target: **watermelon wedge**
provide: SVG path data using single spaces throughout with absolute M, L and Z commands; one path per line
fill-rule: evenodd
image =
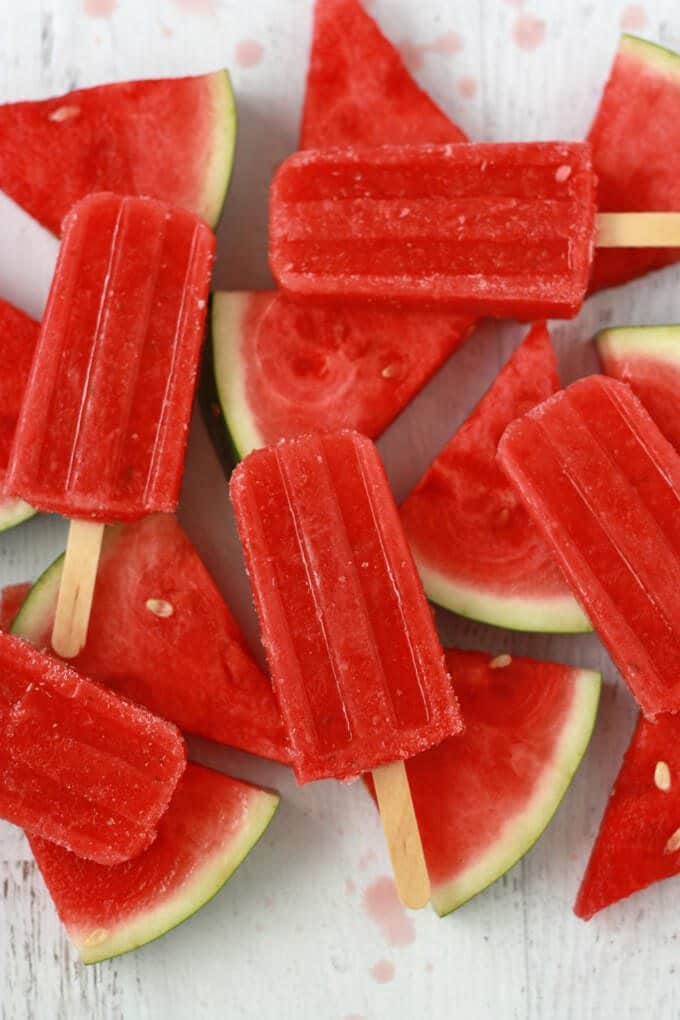
M 31 589 L 32 585 L 28 582 L 24 582 L 8 586 L 0 590 L 0 630 L 9 631 L 16 616 L 26 596 Z
M 631 211 L 676 210 L 680 208 L 680 175 L 673 156 L 680 145 L 680 55 L 636 36 L 622 35 L 616 57 L 588 138 L 593 148 L 593 165 L 598 178 L 598 207 L 603 211 Z M 596 249 L 590 290 L 617 285 L 680 259 L 680 249 Z
M 640 718 L 614 784 L 576 901 L 575 914 L 587 920 L 604 908 L 658 881 L 680 873 L 680 715 L 660 715 L 653 721 Z
M 4 366 L 0 378 L 0 532 L 15 526 L 33 515 L 35 511 L 27 503 L 4 494 L 3 481 L 8 463 L 18 416 L 25 386 L 28 377 L 40 325 L 24 313 L 0 298 L 0 349 L 2 353 Z
M 277 291 L 216 293 L 212 298 L 211 330 L 215 380 L 222 413 L 238 456 L 243 458 L 254 449 L 304 432 L 352 428 L 371 437 L 378 437 L 472 329 L 472 320 L 448 313 L 355 305 L 301 306 Z
M 678 413 L 680 406 L 680 325 L 612 328 L 601 331 L 594 340 L 604 373 L 629 384 L 668 440 L 680 451 L 680 417 Z
M 105 867 L 75 856 L 69 851 L 39 838 L 30 838 L 30 845 L 56 909 L 83 962 L 94 963 L 131 951 L 163 935 L 196 912 L 221 889 L 249 853 L 268 826 L 278 806 L 279 796 L 197 765 L 189 764 L 159 825 L 156 841 L 140 856 L 119 866 Z
M 466 422 L 462 425 L 402 505 L 400 514 L 428 597 L 436 603 L 466 617 L 507 628 L 532 631 L 575 632 L 590 630 L 589 623 L 553 560 L 552 554 L 496 463 L 496 446 L 507 424 L 555 392 L 559 387 L 555 357 L 546 324 L 535 324 Z
M 236 127 L 235 106 L 228 73 L 217 72 L 196 77 L 119 83 L 80 90 L 48 100 L 0 105 L 0 188 L 52 232 L 58 235 L 63 217 L 74 203 L 93 190 L 150 196 L 193 210 L 214 226 L 219 219 L 231 173 Z
M 449 649 L 446 653 L 447 666 L 454 681 L 466 727 L 464 732 L 440 745 L 408 761 L 407 771 L 432 886 L 432 904 L 441 917 L 451 912 L 493 883 L 519 860 L 541 835 L 560 803 L 587 748 L 596 717 L 601 681 L 599 673 L 529 659 Z
M 302 432 L 351 428 L 376 439 L 405 407 L 452 352 L 461 345 L 473 328 L 474 319 L 448 313 L 338 305 L 303 308 L 278 292 L 219 293 L 214 296 L 211 319 L 213 384 L 204 387 L 208 426 L 222 458 L 244 457 L 253 449 Z M 394 142 L 464 142 L 464 134 L 414 81 L 398 52 L 357 0 L 317 0 L 300 144 L 304 148 L 361 143 L 375 145 Z
M 288 751 L 281 720 L 271 686 L 251 657 L 240 630 L 196 551 L 173 516 L 156 514 L 134 524 L 107 529 L 100 562 L 86 647 L 71 663 L 77 669 L 172 722 L 181 729 L 273 760 L 288 761 Z M 63 558 L 58 559 L 36 582 L 13 623 L 12 631 L 40 647 L 49 647 Z
M 417 84 L 407 69 L 398 50 L 389 42 L 358 0 L 317 0 L 314 11 L 313 36 L 301 130 L 300 148 L 327 148 L 351 144 L 370 145 L 466 141 L 465 135 Z

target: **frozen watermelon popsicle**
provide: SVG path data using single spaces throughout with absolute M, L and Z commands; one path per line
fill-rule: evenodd
M 680 458 L 626 384 L 600 376 L 592 376 L 571 385 L 507 427 L 497 450 L 500 463 L 548 541 L 566 577 L 646 715 L 680 711 Z
M 299 152 L 284 162 L 273 179 L 270 202 L 270 264 L 280 286 L 300 298 L 361 299 L 446 305 L 459 312 L 512 317 L 529 321 L 575 315 L 585 298 L 595 246 L 622 247 L 675 247 L 680 245 L 680 213 L 596 213 L 595 184 L 590 148 L 586 143 L 538 142 L 391 146 Z
M 209 227 L 196 215 L 151 199 L 102 193 L 90 195 L 74 206 L 64 220 L 61 246 L 16 432 L 6 479 L 7 490 L 42 510 L 63 513 L 72 523 L 53 638 L 54 649 L 65 658 L 76 655 L 84 643 L 103 527 L 108 523 L 136 520 L 154 511 L 173 511 L 177 505 L 204 326 L 215 239 Z
M 328 778 L 347 780 L 372 769 L 399 890 L 408 906 L 422 906 L 429 898 L 429 886 L 403 762 L 461 729 L 461 719 L 436 632 L 379 456 L 371 441 L 351 431 L 295 438 L 252 453 L 233 472 L 231 494 L 273 681 L 291 743 L 293 764 L 299 783 Z
M 0 817 L 101 864 L 114 865 L 138 855 L 154 841 L 158 822 L 166 810 L 185 767 L 185 742 L 175 727 L 128 702 L 15 637 L 0 632 Z

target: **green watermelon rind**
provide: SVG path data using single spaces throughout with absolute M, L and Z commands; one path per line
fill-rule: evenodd
M 523 857 L 536 842 L 549 824 L 563 798 L 588 747 L 597 715 L 601 686 L 601 674 L 592 670 L 575 669 L 573 673 L 575 693 L 571 709 L 565 722 L 552 759 L 547 763 L 533 796 L 522 812 L 511 819 L 497 841 L 482 854 L 476 862 L 453 880 L 433 886 L 431 903 L 441 918 L 452 912 L 491 885 Z
M 668 48 L 631 34 L 623 34 L 620 39 L 619 46 L 619 52 L 633 58 L 663 74 L 680 79 L 680 54 Z
M 255 419 L 247 399 L 243 361 L 240 354 L 241 322 L 250 294 L 244 291 L 222 292 L 212 294 L 210 326 L 211 330 L 211 342 L 215 387 L 230 442 L 237 459 L 242 459 L 254 450 L 267 444 L 257 427 Z
M 476 621 L 516 631 L 540 633 L 585 633 L 593 631 L 590 622 L 574 597 L 569 595 L 548 597 L 517 597 L 501 595 L 465 584 L 441 573 L 426 563 L 419 557 L 417 549 L 411 549 L 427 597 L 434 603 L 461 616 Z
M 614 327 L 605 329 L 596 334 L 594 341 L 599 356 L 606 372 L 608 363 L 622 357 L 641 356 L 645 358 L 680 367 L 680 325 L 665 325 L 626 327 Z
M 11 627 L 11 633 L 35 644 L 40 635 L 44 633 L 46 627 L 51 621 L 58 594 L 65 554 L 61 554 L 52 564 L 47 567 L 34 583 L 25 598 L 15 617 Z
M 213 72 L 211 79 L 214 89 L 214 98 L 215 104 L 214 147 L 205 175 L 200 213 L 213 228 L 219 223 L 228 191 L 233 169 L 236 133 L 237 129 L 237 110 L 229 73 L 225 70 Z
M 6 500 L 0 500 L 0 533 L 10 529 L 24 522 L 34 516 L 37 511 L 27 503 L 21 500 L 8 499 Z
M 142 911 L 105 934 L 101 928 L 88 933 L 69 927 L 68 933 L 84 964 L 93 964 L 133 951 L 159 938 L 189 918 L 214 897 L 232 876 L 258 842 L 269 825 L 280 803 L 279 795 L 254 788 L 247 815 L 243 818 L 239 829 L 213 856 L 194 872 L 190 880 L 177 890 L 165 902 L 150 910 Z

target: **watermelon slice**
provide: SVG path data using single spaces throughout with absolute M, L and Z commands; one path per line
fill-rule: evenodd
M 598 206 L 603 211 L 632 211 L 675 210 L 680 209 L 680 177 L 673 156 L 680 143 L 680 55 L 635 36 L 625 35 L 621 39 L 615 61 L 588 138 L 593 148 L 593 165 L 598 178 Z M 591 280 L 591 290 L 620 284 L 680 259 L 680 249 L 597 249 Z
M 118 83 L 80 90 L 46 101 L 13 103 L 0 106 L 0 188 L 56 235 L 64 215 L 76 201 L 93 191 L 146 195 L 191 209 L 214 226 L 219 219 L 231 172 L 236 126 L 235 105 L 227 72 L 217 72 L 197 77 Z
M 316 0 L 313 35 L 299 148 L 327 148 L 351 144 L 370 145 L 466 141 L 465 135 L 415 82 L 398 52 L 357 0 Z
M 197 765 L 188 765 L 166 813 L 161 820 L 155 842 L 140 857 L 110 868 L 77 857 L 71 852 L 37 837 L 28 840 L 60 917 L 83 962 L 93 963 L 131 951 L 157 938 L 195 913 L 226 883 L 263 834 L 278 807 L 279 796 Z
M 77 669 L 172 722 L 186 731 L 278 761 L 288 761 L 288 751 L 281 720 L 271 686 L 251 657 L 237 625 L 196 551 L 172 515 L 156 514 L 134 524 L 107 529 L 100 562 L 86 647 L 71 663 Z M 13 623 L 13 632 L 46 649 L 49 645 L 63 561 L 61 557 L 38 579 Z
M 0 299 L 0 349 L 2 353 L 4 366 L 0 378 L 0 532 L 16 525 L 32 516 L 35 512 L 26 502 L 4 495 L 3 482 L 13 441 L 17 418 L 30 368 L 39 330 L 39 324 L 6 301 Z
M 455 684 L 466 726 L 465 732 L 408 761 L 407 771 L 432 886 L 432 903 L 440 917 L 450 913 L 498 879 L 531 848 L 548 824 L 567 789 L 589 743 L 597 712 L 601 681 L 599 673 L 507 655 L 490 658 L 486 653 L 446 650 L 446 662 Z
M 660 715 L 653 721 L 640 718 L 613 788 L 574 907 L 576 915 L 586 920 L 606 907 L 658 881 L 680 873 L 680 715 Z
M 448 313 L 355 305 L 301 306 L 276 291 L 217 293 L 213 296 L 211 322 L 215 380 L 222 411 L 238 457 L 245 457 L 251 450 L 304 432 L 350 428 L 376 438 L 411 400 L 454 349 L 462 343 L 472 327 L 471 320 Z
M 589 622 L 568 588 L 546 544 L 496 463 L 496 446 L 507 424 L 555 392 L 559 387 L 555 357 L 546 324 L 536 324 L 509 360 L 475 410 L 450 441 L 402 505 L 401 516 L 428 598 L 444 607 L 476 620 L 519 630 L 561 632 L 589 631 Z
M 211 321 L 214 384 L 205 403 L 209 429 L 222 456 L 244 457 L 253 449 L 309 430 L 351 428 L 376 439 L 412 399 L 444 361 L 472 331 L 474 319 L 448 313 L 338 305 L 304 308 L 277 292 L 221 293 L 214 296 Z M 465 142 L 464 134 L 414 81 L 398 52 L 357 0 L 317 0 L 300 145 L 305 148 L 361 143 L 375 145 L 396 142 Z M 224 428 L 231 438 L 224 450 Z
M 30 582 L 24 582 L 13 585 L 7 586 L 0 591 L 0 630 L 9 631 L 16 616 L 25 598 L 32 586 Z
M 595 338 L 597 350 L 604 372 L 630 385 L 668 440 L 680 451 L 680 417 L 678 413 L 680 406 L 680 325 L 666 326 L 636 327 L 622 327 L 603 330 Z

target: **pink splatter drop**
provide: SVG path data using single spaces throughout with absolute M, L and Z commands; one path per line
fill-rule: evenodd
M 476 79 L 470 76 L 462 76 L 457 83 L 457 91 L 460 96 L 465 99 L 472 99 L 476 96 L 478 87 Z
M 621 28 L 625 31 L 638 31 L 644 29 L 647 22 L 647 15 L 642 5 L 636 4 L 630 4 L 623 10 L 620 21 Z
M 544 21 L 531 15 L 527 14 L 518 16 L 513 27 L 513 38 L 517 46 L 522 50 L 529 51 L 537 49 L 544 40 L 546 32 L 546 25 Z
M 433 972 L 433 965 L 432 963 L 428 961 L 425 966 L 425 971 L 429 973 Z
M 109 17 L 115 10 L 117 6 L 117 0 L 84 0 L 84 11 L 87 16 L 96 18 L 101 17 Z
M 460 35 L 455 32 L 449 32 L 440 36 L 432 41 L 427 48 L 434 52 L 445 54 L 454 54 L 463 50 L 463 41 Z
M 374 981 L 380 984 L 388 983 L 393 979 L 395 971 L 394 965 L 389 960 L 379 960 L 370 968 L 370 973 Z
M 356 891 L 356 886 L 355 881 L 348 877 L 345 882 L 345 895 L 350 896 L 354 895 Z
M 160 31 L 162 36 L 165 38 L 170 38 L 174 36 L 174 32 L 173 29 L 165 25 L 161 25 Z
M 364 894 L 362 904 L 367 915 L 379 928 L 387 944 L 394 947 L 404 947 L 414 942 L 416 937 L 415 924 L 407 915 L 398 897 L 394 880 L 387 875 L 376 879 L 369 885 Z
M 407 67 L 412 71 L 418 71 L 424 66 L 425 52 L 423 46 L 406 41 L 399 46 L 399 50 L 402 58 Z
M 375 852 L 371 849 L 367 850 L 359 859 L 358 865 L 359 869 L 363 871 L 367 870 L 372 861 L 375 859 Z
M 235 51 L 235 58 L 236 62 L 240 67 L 247 68 L 254 67 L 260 63 L 264 54 L 264 50 L 260 43 L 251 39 L 243 39 L 236 44 Z
M 520 8 L 523 6 L 524 0 L 505 0 L 505 3 L 509 6 L 516 8 Z
M 216 9 L 216 5 L 215 0 L 172 0 L 176 5 L 185 12 L 194 14 L 207 15 L 215 13 Z

